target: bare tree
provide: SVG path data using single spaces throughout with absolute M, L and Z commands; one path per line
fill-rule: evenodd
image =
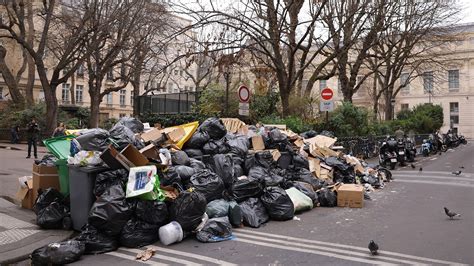
M 2 75 L 3 79 L 9 90 L 12 102 L 15 104 L 20 105 L 24 104 L 25 99 L 20 90 L 20 81 L 22 76 L 25 71 L 27 64 L 27 59 L 25 53 L 22 53 L 22 58 L 23 58 L 21 66 L 15 74 L 7 64 L 5 59 L 7 55 L 7 50 L 2 44 L 0 47 L 0 71 Z
M 459 10 L 455 0 L 441 1 L 414 1 L 406 0 L 396 2 L 388 8 L 384 10 L 386 27 L 383 32 L 381 37 L 373 47 L 368 62 L 369 68 L 375 72 L 376 83 L 375 90 L 372 94 L 374 98 L 374 112 L 378 114 L 379 101 L 382 96 L 385 118 L 389 120 L 393 118 L 393 109 L 392 102 L 404 86 L 414 79 L 421 76 L 426 69 L 442 69 L 444 64 L 440 49 L 447 49 L 446 44 L 454 40 L 450 26 L 456 21 Z M 399 82 L 402 73 L 406 73 L 404 82 Z
M 318 24 L 321 20 L 321 13 L 328 0 L 314 1 L 295 0 L 277 1 L 272 0 L 258 1 L 243 0 L 239 1 L 234 1 L 223 7 L 222 1 L 216 1 L 208 0 L 199 7 L 192 5 L 182 6 L 180 10 L 192 16 L 199 26 L 205 26 L 218 24 L 223 26 L 229 34 L 225 41 L 227 52 L 237 52 L 241 49 L 248 51 L 260 61 L 261 65 L 269 68 L 275 75 L 278 84 L 284 117 L 290 113 L 289 102 L 290 95 L 300 86 L 304 71 L 313 67 L 313 74 L 305 89 L 308 93 L 312 91 L 312 86 L 316 80 L 327 76 L 320 76 L 326 66 L 331 62 L 332 58 L 321 60 L 316 63 L 316 59 L 327 45 L 331 37 L 326 31 L 318 28 Z
M 4 1 L 2 5 L 6 13 L 6 19 L 0 21 L 1 38 L 5 38 L 12 39 L 20 45 L 27 51 L 34 61 L 39 78 L 44 92 L 46 105 L 46 133 L 51 133 L 54 129 L 56 125 L 58 110 L 58 104 L 56 94 L 57 86 L 67 81 L 70 76 L 74 73 L 78 66 L 83 61 L 85 53 L 84 46 L 85 41 L 94 33 L 87 30 L 85 26 L 90 17 L 90 10 L 81 9 L 80 5 L 69 6 L 64 3 L 60 3 L 55 0 L 45 0 L 33 7 L 37 15 L 35 16 L 39 34 L 35 39 L 34 43 L 29 42 L 27 35 L 28 23 L 25 13 L 25 0 L 14 0 L 10 1 Z M 46 74 L 47 66 L 51 66 L 53 70 L 50 78 Z M 46 51 L 50 51 L 47 61 Z

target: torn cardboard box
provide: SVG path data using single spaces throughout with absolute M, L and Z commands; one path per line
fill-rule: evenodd
M 352 184 L 341 184 L 337 189 L 337 206 L 340 207 L 363 208 L 364 194 L 364 188 L 362 185 Z
M 38 189 L 46 189 L 51 187 L 57 189 L 59 192 L 60 188 L 58 170 L 56 166 L 51 166 L 37 165 L 33 162 L 32 173 L 32 177 L 33 181 L 32 192 L 33 200 L 36 200 L 38 193 Z
M 240 128 L 244 126 L 245 124 L 244 122 L 237 118 L 221 118 L 221 120 L 223 123 L 228 132 L 233 133 L 237 133 L 240 129 Z
M 35 199 L 33 196 L 33 180 L 32 176 L 25 176 L 18 178 L 18 180 L 20 185 L 18 190 L 15 196 L 15 198 L 21 201 L 21 207 L 24 208 L 28 209 L 32 209 L 35 201 Z
M 168 140 L 172 142 L 172 143 L 176 143 L 180 141 L 186 134 L 185 130 L 181 127 L 174 127 L 170 128 L 166 128 L 162 130 L 166 136 Z
M 129 144 L 119 153 L 112 145 L 109 145 L 108 149 L 101 154 L 101 158 L 111 169 L 118 169 L 123 168 L 128 170 L 132 167 L 143 166 L 147 165 L 149 162 L 147 158 L 136 149 L 133 145 Z
M 253 150 L 257 151 L 266 149 L 265 148 L 265 147 L 263 139 L 261 135 L 256 135 L 251 138 Z
M 145 157 L 155 159 L 159 159 L 159 151 L 155 145 L 154 144 L 150 144 L 139 150 L 139 152 L 145 156 Z
M 303 141 L 310 144 L 315 144 L 320 147 L 324 147 L 329 148 L 337 141 L 337 138 L 332 138 L 322 135 L 318 135 L 312 138 L 306 139 Z

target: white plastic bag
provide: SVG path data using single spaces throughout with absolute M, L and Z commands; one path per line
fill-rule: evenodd
M 127 184 L 126 193 L 126 198 L 134 197 L 142 195 L 153 191 L 155 186 L 156 181 L 156 176 L 157 170 L 155 165 L 135 167 L 130 168 L 129 176 Z
M 102 161 L 100 158 L 101 153 L 97 151 L 80 151 L 73 156 L 75 157 L 68 157 L 68 161 L 67 159 L 68 164 L 79 165 L 83 166 L 90 165 L 98 165 L 102 163 Z
M 300 211 L 309 210 L 313 208 L 313 202 L 310 197 L 309 197 L 294 187 L 291 188 L 286 190 L 285 190 L 287 194 L 290 198 L 294 205 L 294 208 L 295 212 Z

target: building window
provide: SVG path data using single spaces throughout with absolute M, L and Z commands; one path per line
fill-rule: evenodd
M 327 80 L 320 80 L 319 83 L 319 89 L 322 90 L 327 87 Z
M 457 102 L 450 102 L 450 113 L 459 113 L 459 103 Z
M 124 113 L 120 113 L 119 116 L 119 118 L 126 117 L 126 114 Z
M 432 93 L 433 91 L 433 72 L 426 72 L 424 73 L 423 74 L 423 79 L 424 93 Z
M 409 73 L 402 73 L 400 77 L 400 81 L 401 91 L 407 93 L 408 93 L 410 88 L 409 79 Z
M 449 88 L 450 90 L 454 90 L 459 89 L 459 70 L 449 70 L 448 73 L 448 78 Z
M 113 69 L 110 69 L 107 73 L 106 79 L 110 81 L 112 81 L 114 79 L 113 74 Z
M 75 95 L 76 99 L 76 102 L 81 103 L 83 102 L 83 85 L 76 85 Z
M 409 104 L 401 104 L 401 111 L 405 111 L 409 110 Z
M 454 124 L 459 124 L 459 116 L 457 115 L 451 115 L 450 117 L 450 121 Z
M 130 106 L 134 107 L 132 106 L 134 106 L 134 93 L 135 92 L 131 91 L 130 102 Z
M 120 90 L 120 104 L 121 106 L 125 106 L 126 96 L 126 90 Z
M 69 102 L 70 88 L 70 84 L 63 84 L 62 87 L 62 101 L 65 102 Z
M 178 75 L 178 70 L 174 70 L 174 75 Z
M 113 102 L 113 95 L 111 92 L 107 94 L 107 99 L 106 103 L 108 104 L 112 104 Z
M 83 64 L 80 64 L 78 67 L 77 71 L 76 72 L 77 76 L 80 77 L 84 77 L 84 68 Z

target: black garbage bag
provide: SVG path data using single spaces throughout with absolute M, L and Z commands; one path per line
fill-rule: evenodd
M 294 156 L 293 154 L 293 159 L 292 161 L 295 168 L 302 168 L 309 169 L 309 164 L 308 160 L 301 155 L 299 154 L 295 154 Z
M 238 136 L 238 137 L 228 140 L 228 144 L 230 148 L 230 152 L 240 157 L 245 157 L 248 152 L 250 144 L 249 140 L 247 136 Z
M 190 232 L 194 230 L 201 222 L 202 217 L 206 210 L 207 201 L 205 197 L 202 193 L 195 191 L 191 192 L 187 191 L 182 191 L 179 195 L 171 205 L 170 208 L 171 220 L 177 221 L 185 232 Z
M 131 117 L 122 117 L 114 126 L 114 127 L 119 125 L 124 126 L 128 128 L 133 132 L 136 133 L 140 133 L 144 131 L 144 126 L 142 122 L 135 118 Z
M 198 131 L 205 132 L 207 132 L 211 139 L 217 140 L 222 138 L 226 136 L 227 132 L 227 131 L 223 123 L 219 118 L 214 117 L 206 119 L 200 126 L 199 125 Z
M 136 138 L 134 132 L 132 131 L 128 128 L 122 125 L 117 125 L 109 131 L 111 141 L 118 150 L 121 150 L 125 148 L 128 144 L 132 144 L 133 145 L 138 149 L 140 149 L 144 147 L 143 143 L 142 143 L 137 139 Z
M 184 151 L 188 156 L 189 157 L 193 158 L 194 157 L 199 157 L 203 155 L 202 151 L 199 149 L 192 149 L 188 148 L 190 149 L 185 149 Z
M 260 166 L 256 166 L 249 170 L 248 179 L 253 180 L 259 180 L 265 187 L 270 186 L 277 186 L 284 181 L 283 177 L 267 169 Z
M 318 135 L 318 133 L 317 132 L 313 130 L 309 130 L 309 131 L 304 132 L 300 134 L 300 136 L 306 139 L 312 138 Z
M 212 168 L 215 173 L 221 178 L 224 183 L 225 188 L 230 188 L 232 185 L 234 181 L 234 165 L 232 156 L 229 154 L 223 155 L 225 154 L 217 154 L 213 156 Z
M 47 189 L 43 191 L 39 191 L 39 194 L 33 207 L 33 211 L 38 215 L 40 211 L 44 209 L 50 205 L 51 203 L 56 202 L 63 203 L 64 201 L 64 197 L 59 191 L 54 188 L 47 188 Z
M 56 166 L 55 162 L 56 164 L 57 159 L 54 155 L 50 154 L 47 154 L 43 156 L 41 160 L 36 160 L 34 161 L 36 165 L 47 166 L 51 167 L 55 167 Z
M 317 192 L 319 202 L 321 207 L 336 207 L 337 205 L 337 197 L 335 192 L 329 189 L 325 188 L 323 188 Z
M 338 169 L 342 171 L 349 171 L 352 166 L 344 161 L 343 161 L 336 157 L 329 157 L 325 159 L 325 163 L 330 166 Z M 352 170 L 353 172 L 353 169 Z
M 77 261 L 84 254 L 85 248 L 85 244 L 82 242 L 74 240 L 70 240 L 68 241 L 51 243 L 43 247 L 34 250 L 30 256 L 31 258 L 31 265 L 61 265 L 71 263 Z
M 81 135 L 77 137 L 73 140 L 78 144 L 81 150 L 92 151 L 103 151 L 107 148 L 108 144 L 109 132 L 103 129 L 99 128 L 95 128 L 93 129 L 89 129 L 81 132 Z
M 287 140 L 287 136 L 280 131 L 279 129 L 275 128 L 276 129 L 272 129 L 268 134 L 269 140 L 273 143 L 278 143 L 283 142 Z
M 158 231 L 160 226 L 158 225 L 150 224 L 144 221 L 138 219 L 132 218 L 125 225 L 120 235 L 120 244 L 126 247 L 133 248 L 142 247 L 146 245 L 152 244 L 159 240 L 159 236 Z
M 92 226 L 93 225 L 86 224 L 83 228 L 81 233 L 73 239 L 82 242 L 85 244 L 85 254 L 100 254 L 117 250 L 119 246 L 119 241 L 114 237 L 108 236 L 102 233 Z
M 262 184 L 257 180 L 253 180 L 246 178 L 244 179 L 238 180 L 233 184 L 232 189 L 232 193 L 234 200 L 240 203 L 240 202 L 244 201 L 249 198 L 254 197 L 258 197 L 261 195 L 263 188 L 262 189 Z
M 195 174 L 197 170 L 191 167 L 183 165 L 179 165 L 175 167 L 175 170 L 177 174 L 178 174 L 180 178 L 182 183 L 185 185 L 189 183 L 190 181 L 191 176 Z
M 292 174 L 293 176 L 292 180 L 296 181 L 300 181 L 311 184 L 313 188 L 315 191 L 320 189 L 321 188 L 322 188 L 325 183 L 321 180 L 316 178 L 308 169 L 302 168 L 298 168 L 300 169 L 295 169 Z
M 361 177 L 360 180 L 362 184 L 368 183 L 369 184 L 375 188 L 380 188 L 381 184 L 380 179 L 378 177 L 371 175 L 365 175 Z
M 120 234 L 120 232 L 127 221 L 131 218 L 133 211 L 125 199 L 125 193 L 123 188 L 118 184 L 107 189 L 96 201 L 91 208 L 88 219 L 89 224 L 108 235 L 112 236 Z
M 333 176 L 333 180 L 335 183 L 340 182 L 348 184 L 352 184 L 356 182 L 356 178 L 353 166 L 351 166 L 345 171 L 343 171 L 337 168 L 334 168 Z
M 279 187 L 273 186 L 275 187 L 267 187 L 263 190 L 263 194 L 261 197 L 262 202 L 264 205 L 271 219 L 283 221 L 292 219 L 294 215 L 294 205 L 290 197 L 286 194 L 285 190 Z
M 128 181 L 128 177 L 129 173 L 127 170 L 123 169 L 118 169 L 118 170 L 102 172 L 98 174 L 97 174 L 94 187 L 93 192 L 96 197 L 100 197 L 106 189 L 114 185 L 121 185 L 124 189 Z
M 201 161 L 193 158 L 190 158 L 190 167 L 191 167 L 195 170 L 197 171 L 198 170 L 206 169 L 206 165 Z
M 212 201 L 207 204 L 206 208 L 206 212 L 210 219 L 211 218 L 228 216 L 229 209 L 230 203 L 226 200 L 222 199 L 218 199 Z
M 221 217 L 217 218 L 213 218 L 208 220 L 205 224 L 203 228 L 196 234 L 196 238 L 201 242 L 207 243 L 212 242 L 219 242 L 228 240 L 232 239 L 232 227 L 229 221 L 228 217 Z
M 142 200 L 138 200 L 136 207 L 135 213 L 137 217 L 147 223 L 160 226 L 164 225 L 168 222 L 169 218 L 168 207 L 165 202 L 158 201 Z
M 240 203 L 239 204 L 242 213 L 244 225 L 252 227 L 257 228 L 268 221 L 269 217 L 265 207 L 262 202 L 259 198 L 248 198 L 248 199 Z
M 332 138 L 336 137 L 335 136 L 333 132 L 331 131 L 324 130 L 319 134 L 325 136 Z
M 233 179 L 236 180 L 237 180 L 238 177 L 244 176 L 244 171 L 242 167 L 240 166 L 242 165 L 236 164 L 234 162 L 233 169 Z
M 63 226 L 63 219 L 69 216 L 69 208 L 61 203 L 57 202 L 52 202 L 47 206 L 39 211 L 36 218 L 36 224 L 44 229 L 61 229 L 67 226 Z
M 241 225 L 243 221 L 243 217 L 242 214 L 241 209 L 237 202 L 233 201 L 230 201 L 229 204 L 228 217 L 231 224 L 236 227 Z
M 312 200 L 314 206 L 317 206 L 318 202 L 319 204 L 318 196 L 314 190 L 312 185 L 308 183 L 300 181 L 293 181 L 292 184 L 294 187 L 307 196 Z
M 178 150 L 171 152 L 172 164 L 175 165 L 184 165 L 188 166 L 190 163 L 190 161 L 188 155 L 183 151 Z
M 272 153 L 269 151 L 262 151 L 264 152 L 259 152 L 255 154 L 255 163 L 258 165 L 268 169 L 274 167 L 275 164 L 274 161 Z
M 176 184 L 180 186 L 183 186 L 183 184 L 180 176 L 177 170 L 177 167 L 175 166 L 170 166 L 159 175 L 160 177 L 160 184 L 164 186 L 173 186 Z
M 227 142 L 226 142 L 225 138 L 224 138 L 216 140 L 212 139 L 203 146 L 203 153 L 206 154 L 214 155 L 215 154 L 225 154 L 229 152 L 230 151 L 230 147 L 229 147 Z
M 210 137 L 208 133 L 207 132 L 203 132 L 199 130 L 197 130 L 185 144 L 185 147 L 191 149 L 202 149 L 205 143 L 206 144 L 210 139 Z
M 201 192 L 206 198 L 207 202 L 211 202 L 213 200 L 217 199 L 222 198 L 222 192 L 225 190 L 224 183 L 220 177 L 216 174 L 208 170 L 199 170 L 191 177 L 190 182 L 192 187 L 194 187 L 197 192 Z

